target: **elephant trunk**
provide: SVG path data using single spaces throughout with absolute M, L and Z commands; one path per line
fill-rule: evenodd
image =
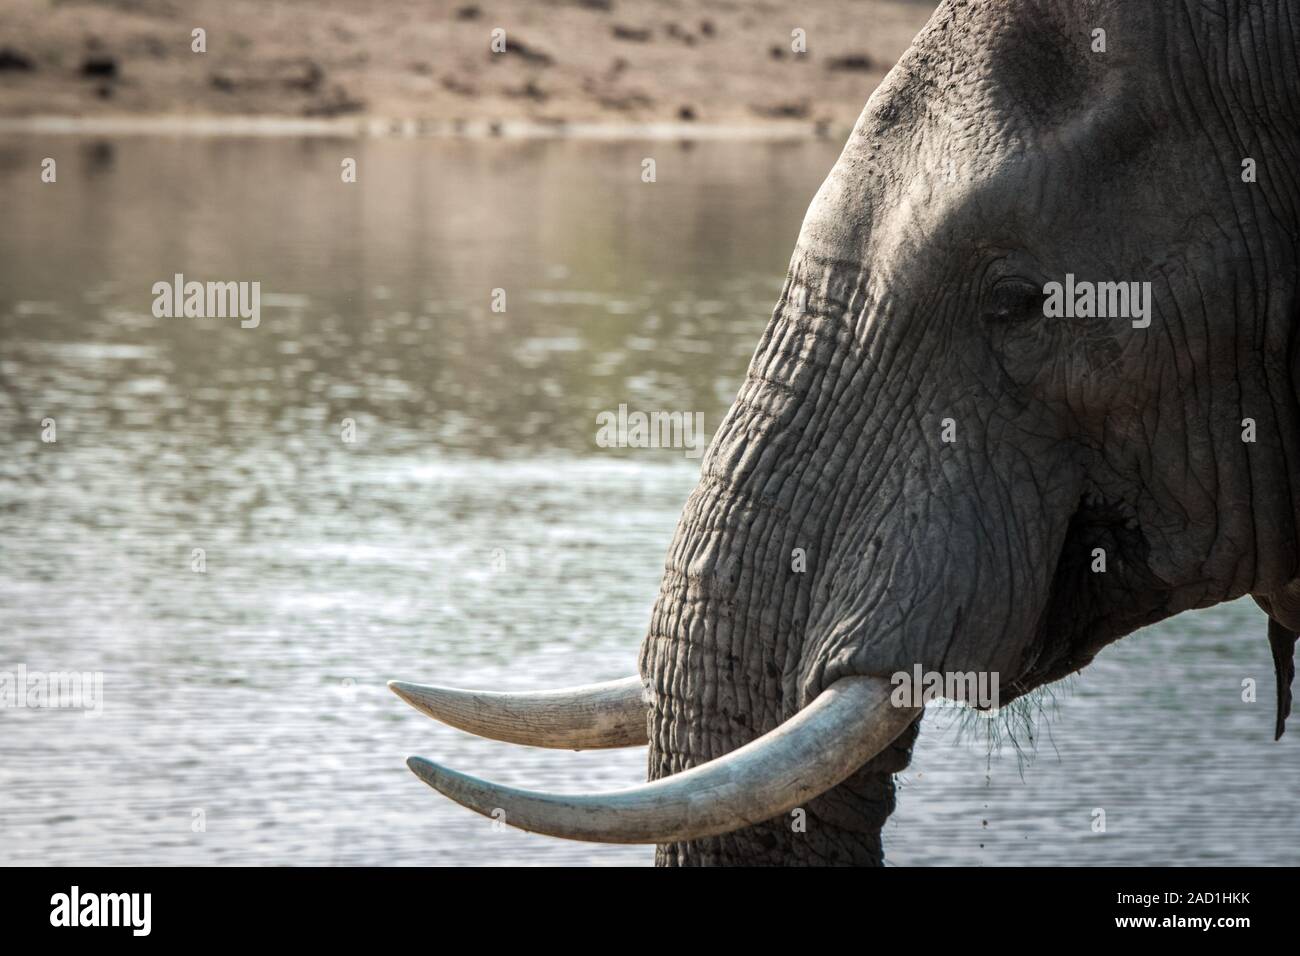
M 735 750 L 798 719 L 797 692 L 790 679 L 799 655 L 800 619 L 808 613 L 802 589 L 756 586 L 744 601 L 717 574 L 699 569 L 697 553 L 692 572 L 673 567 L 680 551 L 675 549 L 640 662 L 651 699 L 648 776 L 653 780 L 672 780 L 711 765 Z M 910 721 L 890 743 L 856 768 L 846 780 L 777 816 L 701 839 L 659 844 L 655 862 L 662 866 L 742 865 L 882 865 L 881 828 L 895 805 L 892 775 L 907 766 L 919 721 Z M 678 537 L 684 546 L 698 538 Z M 826 746 L 837 741 L 818 741 L 812 745 Z
M 651 697 L 649 778 L 665 779 L 714 760 L 786 723 L 813 699 L 801 691 L 808 629 L 818 609 L 818 582 L 831 562 L 839 524 L 851 503 L 844 494 L 852 486 L 838 478 L 848 461 L 836 446 L 850 426 L 850 406 L 835 402 L 835 327 L 791 306 L 796 274 L 751 367 L 749 378 L 710 448 L 701 479 L 679 522 L 639 663 Z M 660 845 L 656 859 L 661 865 L 882 864 L 880 829 L 894 806 L 892 774 L 906 767 L 918 726 L 910 720 L 905 729 L 842 783 L 781 816 L 706 839 Z

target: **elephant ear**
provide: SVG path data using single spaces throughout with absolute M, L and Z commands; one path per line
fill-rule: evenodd
M 1291 711 L 1292 701 L 1292 684 L 1295 673 L 1294 652 L 1299 635 L 1280 622 L 1275 616 L 1271 601 L 1257 601 L 1269 615 L 1269 625 L 1268 636 L 1274 664 L 1277 688 L 1277 709 L 1275 729 L 1275 740 L 1280 739 L 1285 729 L 1285 722 Z M 1290 351 L 1291 380 L 1294 420 L 1300 420 L 1300 334 L 1293 333 Z M 1300 330 L 1300 303 L 1296 303 L 1295 319 L 1290 328 Z
M 1277 707 L 1275 731 L 1275 741 L 1284 734 L 1286 718 L 1290 715 L 1292 702 L 1292 683 L 1295 673 L 1294 653 L 1298 635 L 1270 617 L 1268 634 L 1275 670 L 1277 689 Z

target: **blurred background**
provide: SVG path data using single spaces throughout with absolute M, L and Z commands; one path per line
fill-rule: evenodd
M 869 94 L 936 6 L 933 0 L 813 0 L 794 7 L 771 0 L 277 0 L 7 0 L 0 9 L 0 77 L 9 77 L 0 92 L 0 111 L 10 116 L 246 116 L 415 121 L 424 129 L 512 122 L 549 129 L 571 123 L 634 124 L 673 122 L 736 126 L 852 126 Z M 505 53 L 491 53 L 492 30 L 505 30 Z M 193 30 L 203 30 L 206 53 L 194 53 Z
M 900 2 L 634 4 L 623 0 L 558 3 L 5 2 L 0 22 L 0 670 L 103 672 L 103 712 L 0 708 L 0 864 L 651 864 L 652 849 L 566 843 L 502 829 L 434 794 L 404 768 L 415 753 L 497 781 L 563 791 L 620 787 L 645 779 L 643 751 L 556 753 L 479 740 L 423 718 L 384 689 L 388 678 L 526 690 L 630 675 L 673 528 L 700 465 L 679 450 L 599 448 L 595 415 L 619 407 L 702 412 L 710 436 L 730 404 L 780 289 L 803 214 L 866 98 L 933 6 Z M 1273 744 L 1273 679 L 1262 613 L 1242 602 L 1178 618 L 1112 646 L 1082 675 L 1034 703 L 1042 712 L 987 721 L 942 708 L 929 714 L 885 837 L 891 864 L 1295 863 L 1296 732 Z M 155 318 L 152 285 L 173 277 L 261 282 L 261 325 L 242 330 L 237 319 Z M 531 53 L 490 61 L 487 33 L 500 24 Z M 191 28 L 207 27 L 207 53 L 191 53 Z M 791 51 L 793 29 L 807 30 L 807 55 Z M 1258 682 L 1258 703 L 1242 702 L 1242 679 Z M 343 159 L 356 159 L 357 182 L 341 181 Z M 57 421 L 57 442 L 41 441 L 44 418 Z M 57 182 L 41 181 L 44 159 L 57 160 Z M 491 311 L 493 289 L 506 290 L 506 311 Z M 656 182 L 642 182 L 643 159 L 655 159 Z M 248 116 L 272 123 L 247 136 Z

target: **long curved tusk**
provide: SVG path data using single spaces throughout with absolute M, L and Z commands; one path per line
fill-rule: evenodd
M 642 679 L 635 676 L 615 681 L 544 692 L 504 693 L 461 689 L 390 681 L 388 687 L 418 710 L 442 722 L 477 735 L 507 742 L 549 748 L 580 750 L 646 745 L 648 708 Z
M 921 712 L 921 708 L 893 706 L 889 681 L 876 677 L 849 677 L 835 682 L 802 711 L 767 734 L 724 756 L 673 776 L 624 790 L 602 793 L 560 795 L 505 787 L 462 774 L 415 756 L 407 760 L 413 772 L 436 790 L 476 812 L 494 817 L 523 830 L 569 839 L 611 843 L 674 843 L 729 832 L 782 814 L 836 786 L 892 742 Z

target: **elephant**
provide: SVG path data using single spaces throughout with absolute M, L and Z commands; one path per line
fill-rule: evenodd
M 783 289 L 735 401 L 716 431 L 676 529 L 634 677 L 605 684 L 517 696 L 393 682 L 395 692 L 429 715 L 482 736 L 529 745 L 581 749 L 648 744 L 648 782 L 612 793 L 556 794 L 503 787 L 415 757 L 408 764 L 424 782 L 465 806 L 529 831 L 580 840 L 655 844 L 657 865 L 883 865 L 881 829 L 895 805 L 893 776 L 906 767 L 928 697 L 897 693 L 910 673 L 996 675 L 1000 706 L 1084 668 L 1105 645 L 1169 616 L 1250 595 L 1265 613 L 1277 680 L 1276 738 L 1286 725 L 1300 612 L 1300 306 L 1300 20 L 1288 0 L 945 0 L 870 98 L 804 218 Z

